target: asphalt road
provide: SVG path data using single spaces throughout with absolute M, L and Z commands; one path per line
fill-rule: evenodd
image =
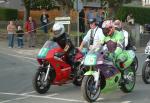
M 31 50 L 27 50 L 23 53 L 23 50 L 19 49 L 14 49 L 4 48 L 0 47 L 0 103 L 85 103 L 85 102 L 81 94 L 80 87 L 77 87 L 72 84 L 69 84 L 61 86 L 52 86 L 48 92 L 46 94 L 42 95 L 35 92 L 32 86 L 32 78 L 35 72 L 38 67 L 38 65 L 34 57 L 34 55 L 27 55 L 28 51 L 31 52 Z M 120 91 L 119 89 L 115 91 L 105 94 L 101 94 L 100 98 L 99 99 L 96 103 L 149 103 L 150 99 L 150 85 L 148 85 L 144 84 L 142 80 L 140 75 L 141 73 L 141 68 L 145 59 L 146 55 L 145 57 L 142 52 L 137 54 L 139 61 L 139 68 L 137 72 L 137 80 L 136 85 L 132 93 L 127 94 Z M 22 51 L 23 54 L 21 54 Z

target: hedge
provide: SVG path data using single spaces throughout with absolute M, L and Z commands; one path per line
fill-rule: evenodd
M 1 8 L 0 9 L 0 20 L 16 20 L 18 17 L 18 11 L 19 10 L 15 9 Z
M 118 11 L 116 15 L 116 18 L 121 20 L 124 21 L 126 20 L 127 15 L 131 13 L 131 15 L 132 13 L 135 20 L 135 22 L 141 24 L 150 23 L 150 8 L 142 7 L 136 7 L 124 6 L 122 7 L 118 10 Z

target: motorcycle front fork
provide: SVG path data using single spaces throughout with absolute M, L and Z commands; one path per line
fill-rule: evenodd
M 98 71 L 93 74 L 94 78 L 94 80 L 96 83 L 95 84 L 95 88 L 97 88 L 99 84 L 99 79 L 100 73 L 100 69 L 98 69 Z
M 47 69 L 46 74 L 44 81 L 46 81 L 47 80 L 50 69 L 50 64 L 49 64 Z

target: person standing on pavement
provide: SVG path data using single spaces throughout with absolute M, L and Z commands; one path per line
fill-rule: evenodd
M 46 33 L 47 35 L 48 31 L 48 26 L 47 25 L 49 21 L 49 15 L 45 12 L 47 11 L 43 11 L 42 15 L 41 15 L 40 19 L 43 29 L 44 33 Z
M 23 48 L 23 39 L 24 31 L 23 31 L 21 26 L 18 26 L 18 30 L 16 31 L 17 35 L 18 48 Z
M 27 33 L 28 39 L 28 44 L 29 42 L 28 46 L 31 47 L 35 47 L 35 43 L 36 31 L 36 22 L 31 18 L 33 17 L 28 17 L 30 18 L 26 21 L 25 26 L 25 28 Z
M 9 48 L 13 48 L 14 44 L 14 35 L 16 31 L 16 27 L 13 21 L 10 21 L 7 27 L 8 37 L 8 44 Z

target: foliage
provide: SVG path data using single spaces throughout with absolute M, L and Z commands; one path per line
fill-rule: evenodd
M 18 10 L 14 9 L 2 8 L 0 8 L 0 20 L 16 20 L 18 16 Z
M 150 23 L 150 18 L 149 20 L 150 15 L 149 11 L 150 13 L 150 8 L 138 7 L 123 6 L 123 7 L 118 10 L 116 17 L 117 18 L 123 21 L 125 21 L 125 20 L 127 16 L 127 15 L 131 13 L 133 16 L 135 20 L 135 22 L 141 24 Z
M 34 9 L 49 9 L 47 10 L 52 9 L 56 6 L 56 0 L 32 0 L 31 4 L 31 8 Z
M 122 6 L 123 3 L 128 3 L 132 1 L 130 0 L 102 0 L 102 2 L 108 1 L 107 2 L 109 3 L 109 7 L 118 7 Z

